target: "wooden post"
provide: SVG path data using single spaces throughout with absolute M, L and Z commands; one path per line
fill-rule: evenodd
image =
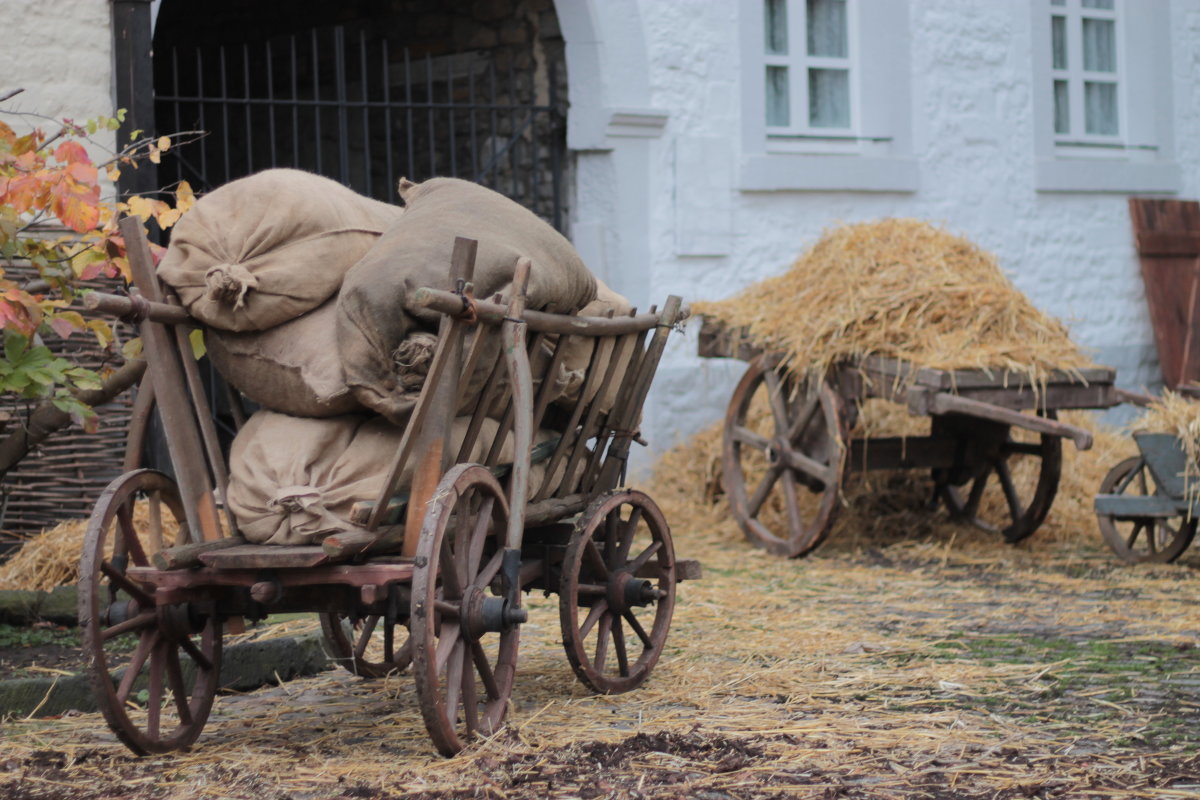
M 517 263 L 513 284 L 513 294 L 508 307 L 507 319 L 502 324 L 504 356 L 509 373 L 513 399 L 514 423 L 514 460 L 509 487 L 509 518 L 505 546 L 514 549 L 520 549 L 523 536 L 533 432 L 533 390 L 530 364 L 525 344 L 525 323 L 520 321 L 525 311 L 526 293 L 532 261 L 523 256 Z M 497 434 L 503 435 L 503 429 Z
M 213 541 L 221 538 L 221 531 L 201 438 L 187 389 L 178 351 L 171 332 L 163 324 L 146 320 L 139 326 L 159 414 L 166 432 L 167 442 L 191 537 L 195 541 Z M 118 224 L 126 243 L 131 270 L 136 288 L 148 299 L 154 302 L 163 302 L 163 294 L 158 281 L 148 243 L 143 235 L 140 222 L 136 218 L 126 217 Z
M 416 450 L 419 459 L 413 472 L 412 485 L 407 513 L 402 554 L 411 557 L 415 555 L 427 504 L 447 468 L 450 448 L 448 442 L 454 417 L 457 411 L 458 385 L 461 369 L 463 340 L 467 322 L 444 316 L 441 328 L 442 346 L 448 348 L 444 368 L 439 376 L 427 375 L 427 381 L 437 381 L 430 389 L 430 411 L 427 421 L 417 430 Z M 453 290 L 460 281 L 472 281 L 478 241 L 456 236 L 450 268 L 450 283 Z

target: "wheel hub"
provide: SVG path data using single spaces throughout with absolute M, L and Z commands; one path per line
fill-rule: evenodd
M 529 615 L 524 609 L 512 606 L 505 598 L 488 594 L 482 587 L 471 586 L 466 590 L 461 607 L 461 625 L 466 636 L 475 641 L 479 640 L 484 634 L 492 632 L 502 632 L 527 621 Z
M 659 597 L 659 592 L 649 580 L 638 578 L 628 571 L 620 571 L 613 574 L 608 585 L 607 600 L 610 608 L 617 613 L 622 613 L 634 607 L 645 607 L 656 601 Z

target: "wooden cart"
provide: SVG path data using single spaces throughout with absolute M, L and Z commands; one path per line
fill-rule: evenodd
M 699 355 L 706 357 L 732 357 L 750 362 L 727 407 L 723 435 L 722 476 L 733 514 L 750 542 L 780 556 L 799 557 L 818 547 L 832 528 L 846 476 L 850 471 L 918 469 L 931 470 L 934 502 L 943 502 L 953 516 L 1016 542 L 1030 536 L 1047 516 L 1061 475 L 1062 438 L 1070 438 L 1080 450 L 1091 446 L 1091 433 L 1056 420 L 1063 409 L 1108 408 L 1119 402 L 1112 369 L 1098 368 L 1052 373 L 1044 385 L 1031 385 L 1023 375 L 969 370 L 914 369 L 902 362 L 877 356 L 834 365 L 820 380 L 808 380 L 779 353 L 761 348 L 743 331 L 705 319 L 700 332 Z M 910 414 L 931 417 L 930 436 L 850 438 L 863 402 L 875 398 L 902 404 Z M 773 515 L 786 522 L 773 526 L 764 520 Z
M 1106 474 L 1094 503 L 1100 530 L 1107 544 L 1120 559 L 1128 563 L 1168 563 L 1178 558 L 1194 538 L 1200 504 L 1196 498 L 1194 486 L 1189 494 L 1186 452 L 1177 436 L 1161 433 L 1135 433 L 1134 438 L 1140 454 L 1121 461 Z
M 505 303 L 471 298 L 474 241 L 457 240 L 448 290 L 418 289 L 410 303 L 443 313 L 440 338 L 426 382 L 406 428 L 379 499 L 354 508 L 354 519 L 362 525 L 309 546 L 247 545 L 222 501 L 228 474 L 187 335 L 197 325 L 158 283 L 139 225 L 123 223 L 137 288 L 130 296 L 90 295 L 88 305 L 138 321 L 149 368 L 139 394 L 124 474 L 103 491 L 89 523 L 81 564 L 79 613 L 95 691 L 108 724 L 131 750 L 144 754 L 186 747 L 199 736 L 218 690 L 223 633 L 228 625 L 281 612 L 318 611 L 330 645 L 344 665 L 370 678 L 412 666 L 421 713 L 437 750 L 452 755 L 475 733 L 489 734 L 502 723 L 513 687 L 525 590 L 557 591 L 564 648 L 577 677 L 595 692 L 624 692 L 644 682 L 662 652 L 672 616 L 677 580 L 698 576 L 698 564 L 676 562 L 669 526 L 650 496 L 623 487 L 626 458 L 668 334 L 682 316 L 679 297 L 670 297 L 662 310 L 616 318 L 585 318 L 528 311 L 523 306 L 529 261 L 519 263 L 513 296 Z M 502 354 L 475 409 L 462 453 L 471 447 L 488 409 L 506 408 L 497 442 L 511 430 L 516 443 L 514 464 L 499 464 L 497 444 L 483 464 L 465 463 L 448 449 L 451 409 L 457 409 L 463 375 L 476 375 L 483 341 L 502 335 Z M 571 336 L 610 340 L 616 351 L 604 369 L 595 355 L 585 377 L 582 397 L 601 396 L 616 386 L 616 401 L 607 413 L 596 400 L 565 410 L 550 403 L 554 376 Z M 165 427 L 174 476 L 139 467 L 146 422 L 156 415 Z M 411 494 L 396 496 L 397 475 L 410 460 L 416 465 Z M 532 376 L 529 355 L 540 347 L 554 350 L 543 375 Z M 562 436 L 533 448 L 533 432 L 549 421 Z M 545 461 L 545 482 L 529 486 L 532 461 Z

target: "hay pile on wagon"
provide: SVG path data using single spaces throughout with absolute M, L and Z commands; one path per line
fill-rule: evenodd
M 1040 380 L 1050 371 L 1082 368 L 1092 364 L 1071 341 L 1064 324 L 1037 309 L 1003 274 L 995 257 L 968 240 L 922 221 L 911 219 L 885 219 L 880 221 L 845 225 L 826 231 L 817 243 L 799 257 L 787 272 L 761 281 L 725 301 L 694 303 L 693 311 L 734 328 L 746 328 L 751 338 L 761 345 L 788 353 L 795 368 L 822 372 L 835 362 L 877 355 L 900 359 L 918 367 L 1012 371 Z

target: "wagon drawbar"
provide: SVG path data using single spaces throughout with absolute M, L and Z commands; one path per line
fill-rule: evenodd
M 825 374 L 810 378 L 783 354 L 753 341 L 745 330 L 705 317 L 697 346 L 701 357 L 738 359 L 750 362 L 727 407 L 723 429 L 722 474 L 733 515 L 751 543 L 780 556 L 801 557 L 816 548 L 832 530 L 846 476 L 856 470 L 929 469 L 933 483 L 933 501 L 943 503 L 953 517 L 1002 535 L 1012 544 L 1031 536 L 1051 509 L 1061 475 L 1063 438 L 1069 438 L 1081 450 L 1092 446 L 1091 433 L 1056 419 L 1061 410 L 1110 408 L 1125 399 L 1114 385 L 1115 371 L 1104 367 L 1054 371 L 1038 384 L 1018 372 L 917 368 L 900 361 L 877 356 L 836 363 Z M 900 404 L 912 415 L 931 417 L 931 435 L 900 437 L 850 437 L 862 403 L 873 397 Z M 785 526 L 766 524 L 764 511 L 772 502 L 782 509 Z M 989 484 L 1001 489 L 1001 503 L 985 502 Z
M 258 545 L 245 542 L 225 501 L 229 475 L 190 344 L 188 329 L 201 327 L 159 283 L 139 225 L 122 221 L 136 288 L 127 296 L 89 294 L 88 306 L 139 322 L 149 371 L 138 393 L 123 474 L 103 492 L 90 519 L 81 561 L 79 613 L 94 688 L 109 726 L 130 749 L 142 755 L 187 747 L 200 735 L 220 684 L 221 644 L 227 626 L 281 612 L 318 611 L 330 647 L 345 667 L 369 678 L 412 667 L 421 713 L 437 750 L 453 755 L 475 734 L 490 734 L 502 724 L 513 688 L 526 590 L 557 592 L 564 650 L 579 680 L 598 693 L 626 692 L 644 682 L 664 649 L 679 580 L 699 577 L 699 564 L 676 559 L 669 525 L 651 497 L 624 484 L 627 453 L 638 432 L 642 409 L 670 331 L 686 315 L 677 296 L 647 313 L 605 318 L 549 314 L 523 307 L 529 260 L 519 262 L 511 297 L 482 300 L 471 296 L 475 242 L 456 239 L 448 287 L 419 289 L 408 303 L 440 312 L 442 321 L 430 370 L 404 431 L 378 499 L 358 504 L 346 529 L 311 545 Z M 612 344 L 610 359 L 595 346 L 574 408 L 551 408 L 551 389 L 567 343 L 578 336 Z M 455 449 L 448 434 L 451 420 L 492 336 L 503 337 L 502 351 L 472 412 L 465 442 Z M 165 430 L 173 475 L 141 467 L 145 431 L 156 416 Z M 481 463 L 462 457 L 476 444 L 484 418 L 501 408 L 496 442 Z M 534 443 L 534 431 L 555 414 L 556 438 Z M 515 458 L 501 464 L 499 441 L 512 434 Z M 397 491 L 400 471 L 415 464 L 411 490 Z M 548 352 L 534 375 L 530 352 Z

